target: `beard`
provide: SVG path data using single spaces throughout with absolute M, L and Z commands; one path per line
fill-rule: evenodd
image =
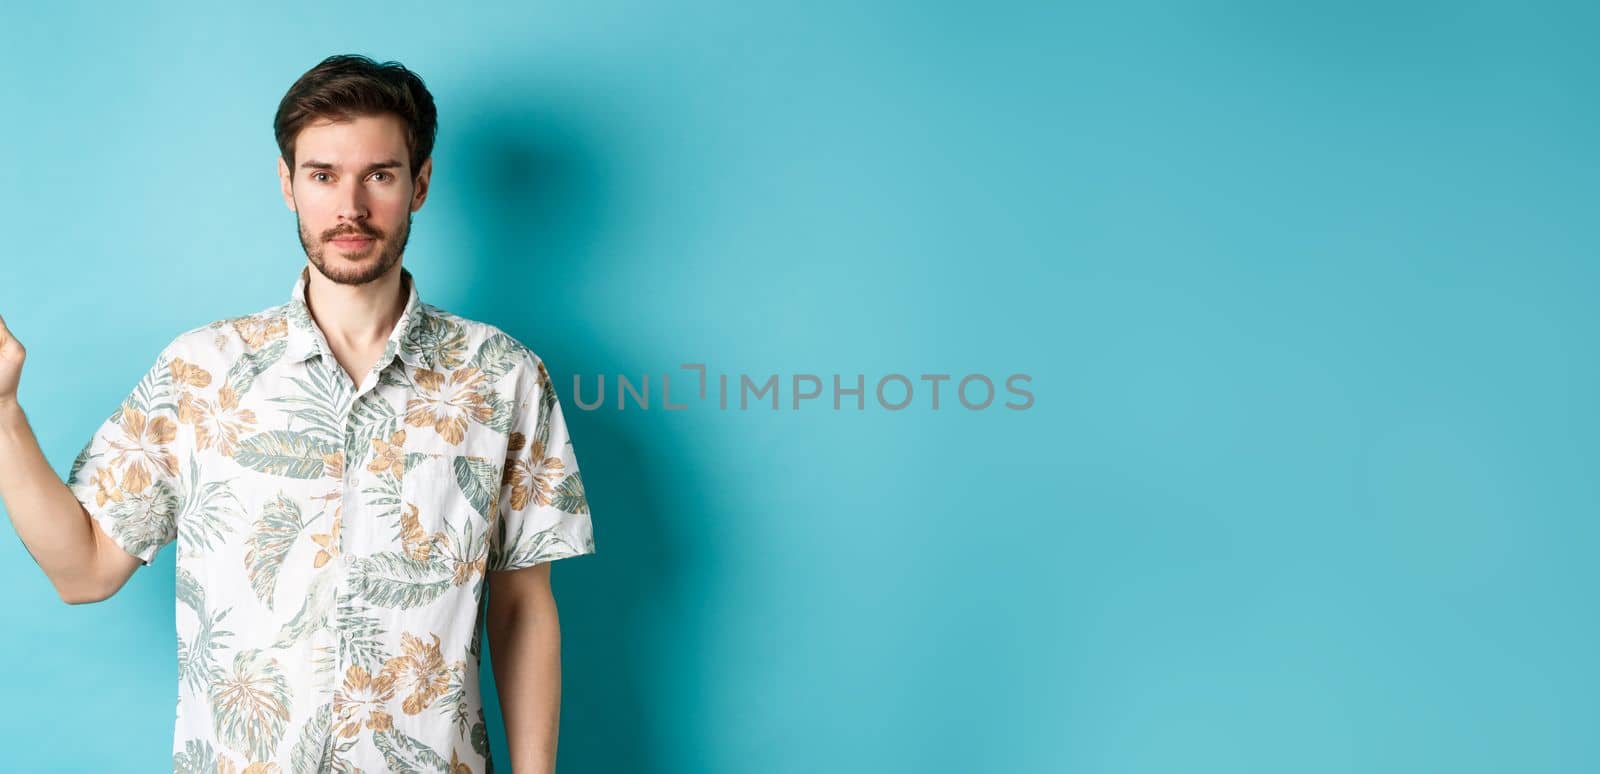
M 348 285 L 362 285 L 382 277 L 400 261 L 408 240 L 413 214 L 409 212 L 395 239 L 389 239 L 384 233 L 368 224 L 332 229 L 322 233 L 319 238 L 313 238 L 296 213 L 297 228 L 302 246 L 310 262 L 323 276 L 336 283 Z M 332 250 L 337 254 L 343 252 L 331 244 L 333 238 L 356 235 L 373 238 L 373 242 L 362 252 L 345 254 L 337 259 L 341 263 L 356 263 L 351 267 L 337 265 L 329 267 L 325 251 Z M 367 257 L 379 246 L 383 247 L 375 259 Z

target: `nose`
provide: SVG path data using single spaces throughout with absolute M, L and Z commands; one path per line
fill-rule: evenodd
M 341 221 L 359 223 L 370 217 L 365 192 L 359 183 L 347 183 L 341 187 L 340 198 L 337 210 L 337 214 Z

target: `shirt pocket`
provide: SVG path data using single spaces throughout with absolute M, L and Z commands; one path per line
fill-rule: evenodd
M 502 470 L 494 461 L 480 456 L 443 454 L 429 452 L 418 455 L 403 477 L 396 550 L 413 560 L 437 565 L 437 570 L 449 575 L 453 586 L 459 586 L 481 578 L 486 564 L 489 531 L 498 506 Z

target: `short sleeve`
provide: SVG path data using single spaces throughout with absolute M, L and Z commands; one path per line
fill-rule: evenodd
M 590 512 L 581 475 L 559 398 L 542 361 L 530 354 L 533 364 L 515 401 L 498 508 L 498 523 L 491 534 L 486 570 L 494 571 L 519 569 L 563 558 L 595 552 Z
M 175 539 L 182 493 L 177 441 L 178 432 L 177 407 L 173 395 L 170 349 L 164 350 L 124 400 L 99 427 L 74 460 L 65 483 L 89 513 L 119 546 L 148 566 L 160 548 Z

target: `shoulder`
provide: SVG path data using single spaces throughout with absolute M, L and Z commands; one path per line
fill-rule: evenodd
M 445 371 L 471 367 L 482 373 L 486 379 L 500 387 L 500 391 L 527 391 L 549 378 L 543 361 L 533 348 L 494 324 L 466 317 L 430 304 L 422 303 L 419 315 L 410 332 L 410 341 L 422 351 L 424 361 L 437 370 Z
M 163 350 L 162 355 L 165 360 L 181 359 L 190 363 L 201 364 L 230 363 L 243 355 L 278 346 L 283 346 L 288 326 L 288 304 L 281 304 L 246 314 L 214 320 L 182 332 L 173 338 Z

